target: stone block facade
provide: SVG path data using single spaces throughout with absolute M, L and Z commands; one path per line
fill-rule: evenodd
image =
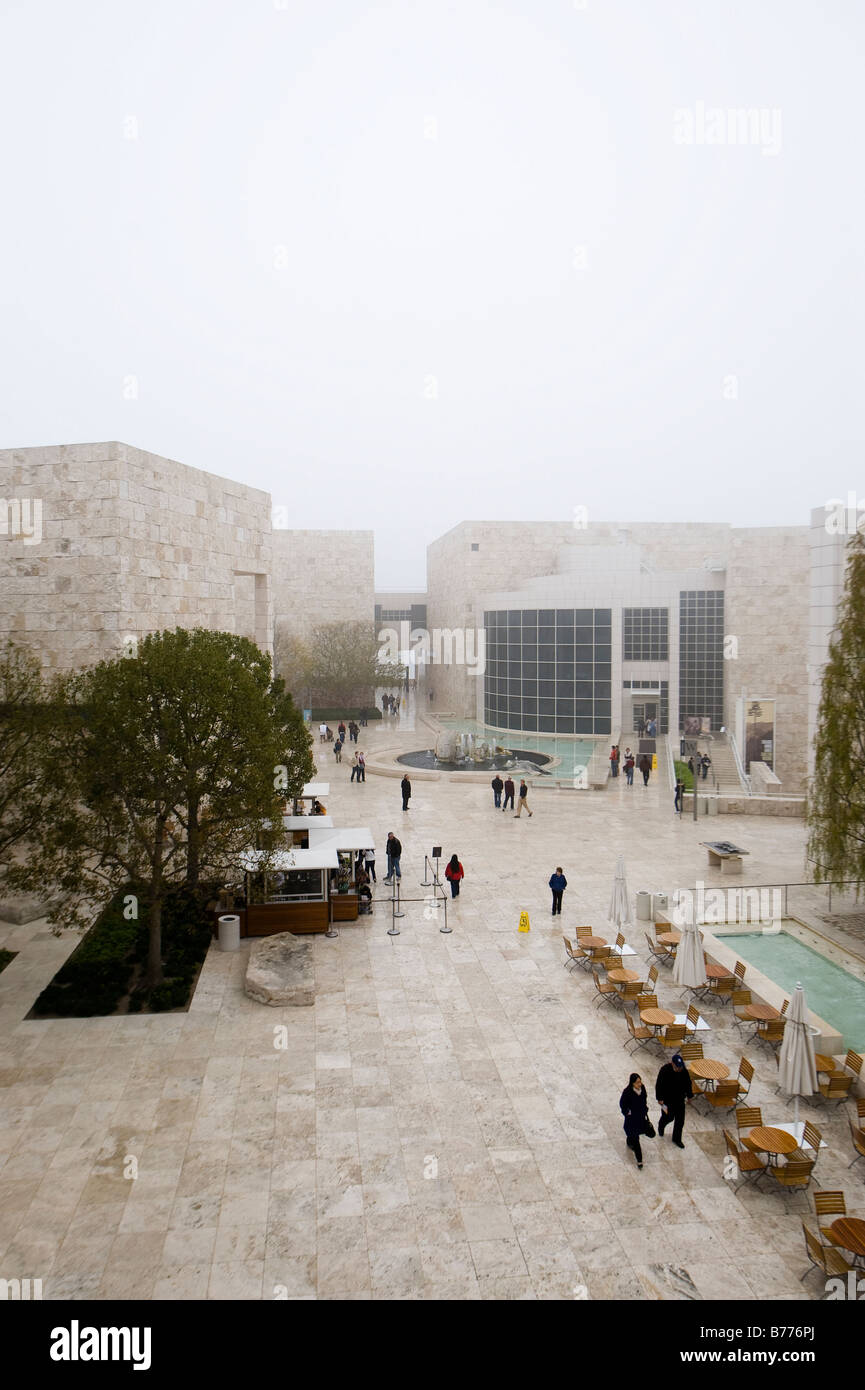
M 266 651 L 272 651 L 273 625 L 271 590 L 271 505 L 267 493 L 118 442 L 0 450 L 0 498 L 21 503 L 38 499 L 42 506 L 40 538 L 0 533 L 0 633 L 34 649 L 46 670 L 71 669 L 120 654 L 128 640 L 173 627 L 205 627 L 251 637 Z
M 363 621 L 373 627 L 375 608 L 374 562 L 374 533 L 370 531 L 317 530 L 313 531 L 276 529 L 272 532 L 274 607 L 276 630 L 298 636 L 307 635 L 314 626 L 332 623 Z

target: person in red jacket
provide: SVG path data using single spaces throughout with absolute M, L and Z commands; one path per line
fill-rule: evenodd
M 446 867 L 445 876 L 451 885 L 452 899 L 459 895 L 460 887 L 460 882 L 464 877 L 464 872 L 463 867 L 459 861 L 458 856 L 454 854 Z

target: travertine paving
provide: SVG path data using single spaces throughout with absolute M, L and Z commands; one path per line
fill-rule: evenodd
M 631 892 L 712 882 L 700 844 L 708 827 L 674 818 L 666 785 L 612 785 L 606 794 L 534 791 L 532 820 L 495 812 L 487 787 L 415 781 L 410 812 L 402 814 L 397 781 L 372 777 L 359 786 L 328 755 L 320 764 L 332 787 L 327 807 L 339 824 L 370 823 L 377 835 L 381 881 L 385 833 L 393 828 L 403 841 L 403 893 L 422 900 L 423 855 L 435 842 L 460 855 L 467 875 L 446 936 L 423 901 L 405 904 L 400 936 L 390 938 L 380 881 L 374 915 L 314 943 L 317 998 L 312 1009 L 259 1006 L 242 993 L 246 955 L 210 951 L 190 1012 L 163 1016 L 29 1022 L 22 1017 L 74 942 L 54 939 L 42 923 L 0 928 L 0 943 L 21 952 L 0 978 L 0 1276 L 42 1278 L 45 1298 L 731 1299 L 820 1297 L 823 1277 L 798 1278 L 807 1268 L 799 1217 L 813 1213 L 813 1199 L 758 1189 L 735 1188 L 722 1177 L 724 1118 L 689 1110 L 682 1153 L 667 1138 L 644 1142 L 645 1168 L 639 1173 L 625 1145 L 617 1099 L 632 1069 L 641 1070 L 652 1094 L 660 1058 L 624 1052 L 625 1019 L 596 1001 L 591 975 L 563 970 L 562 932 L 591 921 L 604 936 L 616 854 L 625 852 Z M 752 849 L 745 882 L 802 878 L 803 828 L 794 820 L 728 817 L 722 831 Z M 751 1097 L 769 1122 L 791 1116 L 790 1102 L 775 1094 L 775 1060 L 732 1027 L 728 1010 L 709 1003 L 705 1052 L 735 1066 L 744 1051 L 758 1067 Z M 853 1169 L 844 1110 L 803 1104 L 829 1141 L 816 1170 L 820 1186 L 843 1188 L 850 1212 L 864 1215 L 862 1169 Z M 547 879 L 559 863 L 569 880 L 561 919 L 551 919 Z M 678 1002 L 669 971 L 662 971 L 660 1003 Z M 646 965 L 642 927 L 627 934 Z M 530 935 L 516 932 L 521 909 L 531 914 Z M 367 748 L 395 734 L 368 730 Z M 403 729 L 407 749 L 429 744 Z

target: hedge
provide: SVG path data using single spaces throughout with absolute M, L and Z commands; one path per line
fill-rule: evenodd
M 311 709 L 311 722 L 329 722 L 334 721 L 338 724 L 341 719 L 347 723 L 350 718 L 359 721 L 361 714 L 361 708 L 320 707 Z M 371 705 L 364 708 L 368 720 L 380 720 L 383 712 Z

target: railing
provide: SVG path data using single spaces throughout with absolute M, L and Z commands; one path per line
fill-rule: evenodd
M 750 778 L 745 772 L 742 762 L 740 752 L 735 739 L 731 739 L 728 734 L 727 739 L 727 745 L 732 751 L 741 786 L 748 796 L 752 795 L 751 784 Z

